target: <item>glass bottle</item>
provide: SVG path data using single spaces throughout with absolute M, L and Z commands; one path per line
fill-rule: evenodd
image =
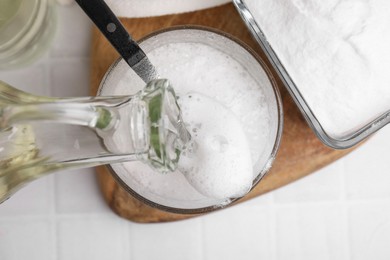
M 190 137 L 182 122 L 181 113 L 176 101 L 176 97 L 174 91 L 167 80 L 160 79 L 148 83 L 144 89 L 132 96 L 65 98 L 55 98 L 35 96 L 12 87 L 5 83 L 0 81 L 0 202 L 9 197 L 23 185 L 42 176 L 57 170 L 87 167 L 128 161 L 141 160 L 161 172 L 171 171 L 176 168 L 182 146 L 189 141 Z

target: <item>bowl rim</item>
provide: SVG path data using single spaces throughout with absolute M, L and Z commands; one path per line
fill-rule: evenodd
M 161 34 L 173 31 L 188 30 L 195 30 L 204 31 L 217 34 L 230 40 L 242 47 L 246 51 L 257 61 L 264 71 L 271 84 L 275 98 L 278 118 L 277 119 L 277 126 L 275 140 L 272 150 L 263 168 L 252 182 L 252 187 L 248 193 L 256 187 L 260 181 L 269 171 L 274 161 L 280 146 L 284 123 L 284 116 L 281 96 L 275 79 L 270 70 L 263 59 L 245 43 L 229 34 L 220 30 L 204 26 L 196 25 L 181 25 L 179 26 L 174 26 L 155 31 L 141 38 L 137 43 L 141 43 L 151 38 Z M 171 213 L 191 215 L 201 214 L 210 212 L 227 207 L 247 196 L 247 194 L 242 197 L 228 200 L 227 202 L 222 204 L 196 208 L 186 209 L 163 205 L 150 200 L 139 194 L 127 185 L 116 173 L 110 164 L 105 166 L 107 168 L 111 175 L 120 185 L 125 191 L 138 200 L 154 208 Z M 99 86 L 98 93 L 99 94 L 106 79 L 109 75 L 122 59 L 121 56 L 109 67 Z

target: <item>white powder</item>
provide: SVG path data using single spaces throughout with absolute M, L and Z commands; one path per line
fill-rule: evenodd
M 226 197 L 227 193 L 221 192 L 221 187 L 228 187 L 230 195 L 239 196 L 246 192 L 251 185 L 253 180 L 265 166 L 263 158 L 269 156 L 270 150 L 275 139 L 274 126 L 270 126 L 270 115 L 275 116 L 274 111 L 270 111 L 262 87 L 248 72 L 241 64 L 224 53 L 201 43 L 169 43 L 149 52 L 148 56 L 163 77 L 170 80 L 180 98 L 184 99 L 188 93 L 198 92 L 194 95 L 204 97 L 202 103 L 219 112 L 222 117 L 218 122 L 226 123 L 226 127 L 232 127 L 232 134 L 227 133 L 224 137 L 238 147 L 235 151 L 232 145 L 227 151 L 238 158 L 238 163 L 245 166 L 234 168 L 243 170 L 235 173 L 239 176 L 232 177 L 231 171 L 227 178 L 221 181 L 221 185 L 215 186 L 222 172 L 217 173 L 218 177 L 201 187 L 203 181 L 207 181 L 204 175 L 197 179 L 188 177 L 194 186 L 208 196 L 216 198 Z M 192 187 L 181 172 L 177 171 L 163 175 L 155 172 L 139 161 L 113 165 L 113 169 L 123 181 L 139 194 L 150 200 L 166 205 L 178 207 L 187 207 L 190 200 L 192 207 L 220 204 L 221 200 L 213 201 L 201 194 Z M 103 89 L 102 95 L 113 95 L 133 94 L 145 85 L 139 80 L 122 60 L 117 67 L 107 78 L 105 84 L 113 87 Z M 213 120 L 217 117 L 216 113 L 209 113 L 206 108 L 192 104 L 188 108 L 199 110 L 199 114 L 186 115 L 190 118 L 200 116 Z M 198 162 L 201 167 L 211 169 L 212 161 Z M 205 104 L 210 100 L 214 100 L 222 105 L 215 105 Z M 221 165 L 226 158 L 216 157 L 210 159 L 217 159 Z M 245 169 L 249 160 L 252 170 Z M 227 113 L 232 113 L 233 117 L 227 120 Z M 264 84 L 264 88 L 270 88 L 269 82 Z M 225 140 L 219 140 L 219 145 L 223 145 Z M 241 179 L 235 186 L 236 178 Z M 212 188 L 216 186 L 217 190 L 213 193 Z M 222 112 L 220 107 L 224 107 Z M 206 127 L 206 131 L 211 129 Z M 241 155 L 236 153 L 241 151 Z
M 275 0 L 245 0 L 248 6 L 267 39 L 315 115 L 326 131 L 334 137 L 340 137 L 365 125 L 389 109 L 390 99 L 390 31 L 390 1 L 386 0 Z

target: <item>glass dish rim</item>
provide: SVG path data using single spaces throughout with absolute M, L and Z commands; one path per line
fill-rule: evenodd
M 277 153 L 279 149 L 283 130 L 284 122 L 283 120 L 284 116 L 281 96 L 277 86 L 276 81 L 266 63 L 262 60 L 258 54 L 253 51 L 250 47 L 240 40 L 220 30 L 204 26 L 192 25 L 181 25 L 179 26 L 175 26 L 155 31 L 141 38 L 142 39 L 137 42 L 140 43 L 153 37 L 167 32 L 183 30 L 197 30 L 215 33 L 232 41 L 239 45 L 255 59 L 264 71 L 271 84 L 275 98 L 277 113 L 278 116 L 277 121 L 278 122 L 276 131 L 275 142 L 271 152 L 265 164 L 265 167 L 261 170 L 252 183 L 251 191 L 255 188 L 260 181 L 269 171 L 271 169 Z M 189 209 L 178 208 L 159 204 L 144 197 L 128 186 L 115 172 L 111 165 L 104 166 L 108 169 L 111 175 L 120 185 L 125 191 L 138 200 L 146 204 L 147 205 L 157 209 L 172 213 L 181 214 L 186 214 L 190 215 L 207 213 L 213 211 L 224 208 L 245 197 L 246 195 L 240 198 L 236 198 L 231 200 L 225 204 Z M 103 78 L 99 86 L 98 92 L 97 94 L 99 95 L 106 79 L 109 75 L 122 59 L 123 58 L 118 58 L 108 69 Z
M 388 111 L 357 130 L 353 130 L 348 134 L 341 137 L 337 137 L 333 136 L 326 131 L 324 129 L 319 121 L 314 114 L 294 82 L 269 43 L 260 27 L 257 23 L 249 9 L 245 3 L 245 0 L 233 0 L 233 3 L 244 22 L 254 38 L 258 43 L 264 52 L 286 88 L 294 100 L 305 119 L 316 135 L 324 144 L 334 149 L 346 149 L 356 145 L 372 134 L 386 125 L 390 122 L 390 111 Z

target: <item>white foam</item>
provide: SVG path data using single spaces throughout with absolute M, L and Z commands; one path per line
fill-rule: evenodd
M 179 102 L 187 128 L 190 132 L 194 146 L 191 150 L 186 152 L 181 156 L 179 164 L 179 169 L 194 188 L 205 196 L 219 199 L 243 197 L 250 190 L 253 177 L 253 171 L 251 157 L 248 142 L 240 121 L 231 111 L 220 104 L 213 99 L 198 93 L 188 93 L 187 95 L 180 97 Z
M 235 119 L 230 123 L 237 128 L 238 120 L 249 146 L 249 152 L 246 147 L 242 152 L 245 156 L 238 155 L 239 158 L 248 157 L 252 163 L 251 175 L 249 179 L 247 171 L 241 176 L 235 176 L 241 178 L 239 191 L 230 193 L 236 195 L 246 193 L 248 179 L 253 180 L 265 166 L 259 162 L 263 155 L 265 147 L 269 147 L 269 141 L 273 142 L 274 134 L 270 130 L 270 111 L 262 88 L 259 84 L 240 63 L 227 54 L 202 43 L 168 43 L 147 53 L 151 61 L 157 68 L 161 77 L 169 79 L 178 95 L 183 99 L 187 93 L 195 92 L 216 101 L 221 104 L 233 114 Z M 150 200 L 179 207 L 183 203 L 190 201 L 194 204 L 207 198 L 192 187 L 181 172 L 177 171 L 164 175 L 153 172 L 148 166 L 140 162 L 131 162 L 112 166 L 120 178 L 138 193 Z M 103 90 L 102 95 L 116 95 L 133 94 L 142 88 L 144 84 L 128 67 L 122 60 L 117 67 L 109 76 L 106 83 L 112 86 Z M 227 177 L 219 186 L 230 186 L 235 180 L 229 185 Z M 209 165 L 203 162 L 205 168 L 211 167 L 211 160 Z M 210 116 L 206 109 L 204 113 L 205 118 Z M 240 140 L 244 137 L 240 133 L 240 137 L 234 137 Z M 222 191 L 216 191 L 217 195 L 221 195 Z M 209 183 L 209 188 L 203 187 L 202 189 L 212 189 Z M 215 142 L 223 146 L 223 142 Z M 233 154 L 233 148 L 228 150 Z M 212 195 L 210 191 L 206 193 Z

